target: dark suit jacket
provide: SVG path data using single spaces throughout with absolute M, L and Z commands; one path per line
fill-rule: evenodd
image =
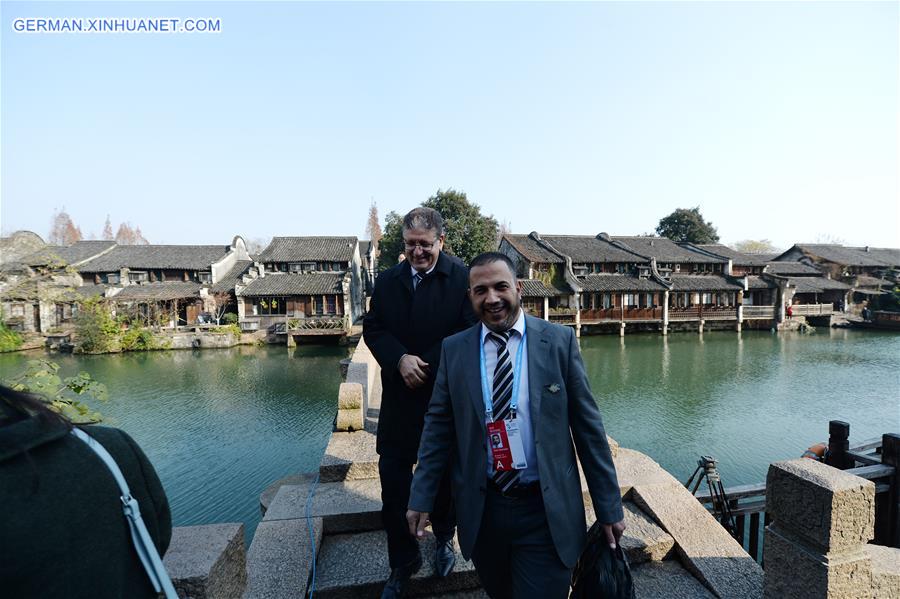
M 526 316 L 529 404 L 542 494 L 553 542 L 563 563 L 573 568 L 586 541 L 585 515 L 575 450 L 584 470 L 597 519 L 604 523 L 613 523 L 623 519 L 620 491 L 600 413 L 589 386 L 579 348 L 572 329 Z M 453 496 L 456 503 L 460 546 L 465 558 L 470 556 L 477 538 L 484 508 L 486 488 L 486 440 L 479 360 L 480 324 L 447 339 L 444 343 L 442 360 L 425 422 L 411 493 L 409 507 L 415 511 L 430 512 L 444 468 L 450 463 Z
M 476 321 L 467 293 L 469 272 L 461 261 L 442 252 L 432 272 L 413 291 L 410 265 L 405 261 L 385 271 L 378 277 L 363 328 L 364 339 L 380 366 L 383 388 L 376 447 L 379 454 L 406 459 L 411 463 L 415 462 L 425 412 L 432 390 L 441 355 L 441 343 L 445 337 L 465 329 Z M 414 390 L 407 388 L 396 366 L 403 354 L 417 355 L 430 365 L 430 375 L 426 385 Z

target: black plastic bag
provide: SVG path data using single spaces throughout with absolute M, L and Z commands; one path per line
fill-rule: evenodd
M 634 585 L 629 565 L 623 549 L 619 544 L 614 551 L 609 545 L 600 522 L 595 522 L 588 531 L 587 542 L 573 573 L 571 599 L 635 599 Z

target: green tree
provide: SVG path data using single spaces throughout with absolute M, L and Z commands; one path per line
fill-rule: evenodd
M 445 220 L 445 250 L 467 263 L 483 252 L 495 250 L 499 226 L 497 220 L 492 216 L 483 216 L 479 206 L 468 201 L 465 192 L 455 190 L 451 188 L 445 191 L 440 190 L 421 205 L 437 210 Z
M 441 213 L 444 220 L 445 238 L 444 250 L 467 263 L 480 253 L 496 249 L 499 226 L 497 220 L 492 216 L 483 216 L 479 206 L 468 201 L 465 192 L 452 189 L 440 190 L 420 205 L 434 209 Z M 403 252 L 402 229 L 402 216 L 392 211 L 386 216 L 383 236 L 380 243 L 380 254 L 379 269 L 384 270 L 397 264 L 399 255 Z
M 657 234 L 677 242 L 687 242 L 704 244 L 719 242 L 719 237 L 715 228 L 710 222 L 705 221 L 699 211 L 699 206 L 691 209 L 677 209 L 671 214 L 660 220 L 656 230 Z
M 78 314 L 75 319 L 75 331 L 76 337 L 80 344 L 79 351 L 86 353 L 105 353 L 119 350 L 119 342 L 120 326 L 111 315 L 107 302 L 98 297 L 84 299 L 79 306 Z

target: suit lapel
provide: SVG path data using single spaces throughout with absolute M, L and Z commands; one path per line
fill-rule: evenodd
M 412 284 L 412 276 L 410 268 L 408 264 L 404 260 L 400 265 L 397 275 L 405 289 L 412 295 L 414 291 Z
M 481 322 L 470 328 L 465 343 L 466 350 L 464 362 L 465 378 L 469 394 L 476 414 L 483 430 L 485 433 L 485 415 L 483 395 L 481 380 L 480 348 L 481 338 Z
M 533 425 L 542 421 L 539 416 L 541 407 L 543 384 L 547 379 L 544 365 L 549 357 L 550 342 L 546 337 L 546 328 L 543 320 L 526 315 L 526 329 L 529 389 L 529 410 Z

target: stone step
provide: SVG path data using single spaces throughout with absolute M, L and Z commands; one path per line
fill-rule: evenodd
M 375 450 L 376 444 L 376 437 L 374 433 L 364 430 L 350 432 L 334 432 L 330 439 L 319 468 L 320 481 L 325 483 L 372 478 L 378 478 L 378 456 Z
M 636 599 L 715 599 L 714 595 L 675 560 L 645 562 L 632 567 L 632 575 L 634 583 Z
M 888 599 L 900 597 L 900 549 L 876 545 L 866 544 L 864 550 L 871 560 L 872 570 L 873 592 L 875 597 Z
M 674 539 L 645 514 L 632 501 L 623 501 L 626 529 L 620 542 L 625 552 L 630 564 L 638 564 L 649 561 L 662 561 L 671 557 L 674 546 Z M 586 510 L 586 516 L 589 527 L 596 519 L 592 507 L 588 506 Z
M 317 561 L 317 572 L 314 595 L 323 599 L 352 597 L 356 598 L 379 597 L 390 572 L 387 554 L 387 539 L 383 530 L 364 533 L 333 535 L 324 537 Z M 438 578 L 433 575 L 432 559 L 434 551 L 434 536 L 428 535 L 421 543 L 423 566 L 412 578 L 407 596 L 412 597 L 429 596 L 478 589 L 480 585 L 472 563 L 463 559 L 455 540 L 457 560 L 453 570 L 446 578 Z
M 310 504 L 309 517 L 322 518 L 324 531 L 327 535 L 361 531 L 369 531 L 381 528 L 381 492 L 379 479 L 375 478 L 329 483 L 320 483 L 315 486 Z M 313 483 L 307 482 L 303 484 L 282 486 L 271 503 L 262 521 L 301 519 L 307 518 L 307 502 Z

